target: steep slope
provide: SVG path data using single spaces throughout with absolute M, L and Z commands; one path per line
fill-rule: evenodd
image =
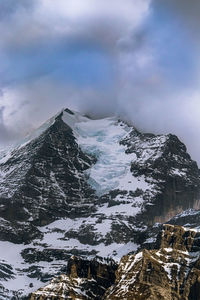
M 192 161 L 188 153 L 184 144 L 180 142 L 176 136 L 170 134 L 166 136 L 157 136 L 150 134 L 142 134 L 135 131 L 133 131 L 121 142 L 127 146 L 126 153 L 136 153 L 137 159 L 131 162 L 131 171 L 134 176 L 144 176 L 146 181 L 154 185 L 153 192 L 155 196 L 145 195 L 145 198 L 149 198 L 150 200 L 145 206 L 147 213 L 144 215 L 148 222 L 164 222 L 178 213 L 187 209 L 188 208 L 199 208 L 199 171 L 196 162 Z M 159 191 L 156 195 L 155 191 Z M 153 197 L 153 203 L 151 200 Z
M 8 157 L 3 157 L 0 162 L 0 183 L 0 197 L 1 217 L 8 221 L 21 222 L 27 222 L 33 225 L 43 225 L 49 223 L 59 217 L 65 217 L 74 215 L 78 216 L 88 215 L 88 211 L 94 204 L 94 192 L 88 184 L 85 179 L 84 171 L 92 165 L 94 159 L 83 153 L 77 144 L 71 128 L 67 124 L 62 121 L 62 113 L 54 119 L 49 127 L 36 138 L 27 143 L 18 147 L 11 152 Z M 19 237 L 20 233 L 18 231 L 15 236 Z
M 1 155 L 0 162 L 0 247 L 5 250 L 1 252 L 0 265 L 4 271 L 0 276 L 2 285 L 0 292 L 5 299 L 10 299 L 12 292 L 19 289 L 19 293 L 27 293 L 37 289 L 41 284 L 62 273 L 63 267 L 72 255 L 79 255 L 92 258 L 97 255 L 105 257 L 111 256 L 117 260 L 129 252 L 134 252 L 152 237 L 148 231 L 155 222 L 164 222 L 170 217 L 186 209 L 199 207 L 199 197 L 200 185 L 199 170 L 196 163 L 190 158 L 184 145 L 173 135 L 157 135 L 139 133 L 136 129 L 115 117 L 94 120 L 75 112 L 66 109 L 51 119 L 31 135 L 8 152 Z M 151 234 L 158 231 L 154 228 Z
M 62 121 L 61 115 L 59 115 L 50 127 L 36 139 L 24 146 L 19 147 L 11 153 L 11 157 L 1 165 L 1 176 L 2 178 L 0 192 L 2 201 L 5 206 L 10 198 L 14 199 L 13 204 L 17 203 L 17 206 L 13 208 L 15 211 L 14 218 L 22 221 L 27 220 L 31 217 L 40 224 L 47 223 L 56 217 L 55 212 L 59 215 L 65 215 L 72 214 L 74 209 L 79 204 L 84 211 L 84 199 L 87 203 L 89 198 L 93 196 L 92 190 L 88 185 L 85 180 L 83 172 L 91 166 L 93 161 L 89 156 L 83 153 L 77 144 L 71 128 Z M 9 218 L 13 215 L 12 210 L 7 211 L 7 206 L 4 210 L 3 217 Z M 49 215 L 50 220 L 45 220 L 47 214 L 43 218 L 41 210 L 45 208 Z M 86 204 L 86 210 L 89 208 Z M 54 210 L 55 208 L 60 211 Z

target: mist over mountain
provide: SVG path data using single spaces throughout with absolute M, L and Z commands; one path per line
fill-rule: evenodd
M 130 121 L 143 132 L 166 133 L 170 132 L 179 136 L 186 144 L 193 158 L 200 162 L 199 154 L 200 114 L 199 101 L 199 37 L 196 30 L 199 23 L 199 1 L 172 1 L 138 0 L 126 0 L 125 4 L 120 1 L 103 1 L 81 0 L 70 1 L 61 0 L 56 5 L 53 0 L 23 1 L 17 2 L 3 0 L 0 4 L 0 31 L 1 35 L 0 48 L 1 68 L 0 87 L 1 91 L 0 100 L 0 145 L 4 146 L 22 137 L 65 106 L 99 117 L 117 114 Z

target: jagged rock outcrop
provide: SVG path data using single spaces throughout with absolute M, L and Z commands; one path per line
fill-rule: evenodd
M 48 285 L 32 294 L 31 300 L 47 299 L 52 300 L 56 297 L 56 299 L 80 299 L 91 299 L 114 300 L 120 299 L 135 300 L 199 300 L 200 296 L 199 292 L 200 284 L 200 232 L 184 228 L 180 226 L 174 226 L 169 224 L 163 226 L 163 231 L 158 235 L 156 244 L 157 249 L 149 250 L 144 249 L 136 254 L 124 256 L 121 260 L 117 269 L 115 264 L 106 265 L 98 262 L 82 260 L 75 257 L 70 260 L 68 267 L 68 273 L 60 277 L 55 279 Z
M 114 261 L 110 260 L 107 264 L 105 262 L 103 263 L 96 260 L 89 261 L 75 257 L 72 257 L 68 263 L 67 273 L 61 275 L 53 280 L 45 287 L 40 289 L 36 292 L 31 294 L 30 300 L 36 300 L 59 299 L 57 300 L 65 299 L 69 299 L 73 300 L 77 299 L 86 300 L 86 299 L 91 300 L 100 299 L 104 294 L 106 289 L 110 287 L 114 283 L 115 277 L 115 271 L 117 267 Z
M 128 299 L 135 300 L 144 300 L 148 299 L 153 300 L 194 300 L 199 299 L 200 261 L 200 246 L 199 241 L 200 237 L 200 233 L 193 230 L 189 230 L 179 226 L 165 225 L 163 231 L 158 237 L 159 249 L 149 250 L 149 251 L 145 249 L 135 255 L 128 255 L 122 258 L 116 274 L 116 280 L 114 285 L 106 292 L 105 297 L 106 300 Z

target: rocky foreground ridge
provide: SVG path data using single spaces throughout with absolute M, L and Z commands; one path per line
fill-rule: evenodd
M 111 258 L 118 262 L 127 253 L 137 253 L 139 249 L 154 249 L 154 242 L 162 224 L 166 222 L 185 226 L 189 222 L 191 227 L 198 227 L 200 223 L 200 172 L 196 162 L 191 159 L 184 144 L 174 134 L 158 135 L 146 133 L 141 133 L 133 126 L 121 120 L 117 117 L 112 117 L 95 120 L 68 109 L 64 109 L 15 146 L 0 153 L 0 249 L 4 249 L 0 253 L 0 300 L 21 299 L 62 274 L 66 274 L 67 263 L 72 255 L 87 260 L 92 260 L 98 257 Z M 186 213 L 176 216 L 187 209 Z
M 87 261 L 73 256 L 69 261 L 67 273 L 53 280 L 45 287 L 40 289 L 31 295 L 30 299 L 35 300 L 74 299 L 90 300 L 94 299 L 115 300 L 119 299 L 134 300 L 196 300 L 200 299 L 200 232 L 197 230 L 190 230 L 184 227 L 167 224 L 163 226 L 162 231 L 158 234 L 157 239 L 152 250 L 143 249 L 136 254 L 132 254 L 124 256 L 117 267 L 115 263 L 111 262 L 104 263 L 96 261 Z

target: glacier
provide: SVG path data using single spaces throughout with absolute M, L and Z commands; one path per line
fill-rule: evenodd
M 86 117 L 82 117 L 79 113 L 75 113 L 72 115 L 64 111 L 63 114 L 63 121 L 73 128 L 74 133 L 77 139 L 77 143 L 81 147 L 82 151 L 92 155 L 97 158 L 97 162 L 87 171 L 88 181 L 89 183 L 96 192 L 97 196 L 100 196 L 112 190 L 117 189 L 129 191 L 130 190 L 135 190 L 138 188 L 145 190 L 149 188 L 149 186 L 142 176 L 139 178 L 134 177 L 130 171 L 131 162 L 137 158 L 135 153 L 129 154 L 126 153 L 126 147 L 120 143 L 134 128 L 121 121 L 116 117 L 110 117 L 94 120 Z

